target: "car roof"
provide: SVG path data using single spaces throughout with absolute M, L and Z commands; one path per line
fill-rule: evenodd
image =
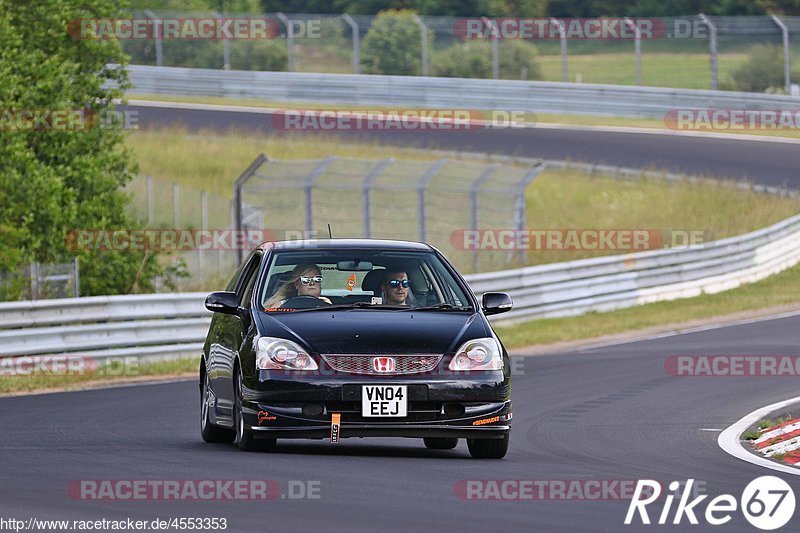
M 311 249 L 330 250 L 365 249 L 411 251 L 433 251 L 433 247 L 425 243 L 409 241 L 381 239 L 337 239 L 318 239 L 264 242 L 257 248 L 266 251 L 270 249 L 279 251 Z

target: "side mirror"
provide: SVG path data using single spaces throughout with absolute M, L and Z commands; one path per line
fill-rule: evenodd
M 503 313 L 511 310 L 513 303 L 511 298 L 508 294 L 499 292 L 488 292 L 483 294 L 482 299 L 482 306 L 485 316 Z
M 219 292 L 214 292 L 208 295 L 205 301 L 205 306 L 209 311 L 234 315 L 240 315 L 240 308 L 238 304 L 238 297 L 235 292 L 221 291 Z

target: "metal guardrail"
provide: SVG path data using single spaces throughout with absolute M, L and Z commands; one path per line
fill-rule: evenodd
M 512 270 L 469 275 L 465 277 L 476 295 L 491 291 L 507 291 L 514 299 L 514 310 L 495 318 L 505 323 L 535 318 L 573 316 L 592 311 L 604 311 L 722 291 L 762 279 L 800 262 L 800 219 L 799 215 L 763 229 L 739 236 L 680 249 L 667 249 L 541 265 Z M 0 357 L 42 354 L 71 354 L 100 358 L 131 355 L 163 358 L 199 353 L 211 316 L 203 304 L 205 293 L 168 294 L 115 296 L 5 303 L 0 304 Z
M 134 92 L 144 94 L 246 98 L 289 103 L 320 103 L 341 105 L 386 107 L 389 101 L 392 106 L 411 108 L 486 109 L 547 113 L 663 118 L 672 110 L 699 109 L 771 110 L 796 108 L 800 103 L 799 97 L 755 93 L 551 82 L 396 76 L 268 72 L 178 68 L 130 65 L 128 69 Z

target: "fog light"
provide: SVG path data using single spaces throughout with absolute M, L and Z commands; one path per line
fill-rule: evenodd
M 444 414 L 451 417 L 463 415 L 465 412 L 465 407 L 461 404 L 454 403 L 444 404 Z
M 305 404 L 302 409 L 303 414 L 307 416 L 318 416 L 322 414 L 324 410 L 323 405 L 319 404 Z

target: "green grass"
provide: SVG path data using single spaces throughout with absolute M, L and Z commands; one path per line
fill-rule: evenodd
M 178 377 L 198 371 L 198 357 L 188 357 L 174 360 L 147 362 L 137 365 L 129 365 L 124 372 L 105 372 L 101 369 L 78 374 L 57 375 L 45 373 L 12 376 L 6 375 L 0 375 L 0 395 L 45 390 L 74 390 L 98 384 L 110 384 L 127 382 L 133 380 L 145 380 L 149 377 L 158 377 L 162 378 L 172 376 Z

